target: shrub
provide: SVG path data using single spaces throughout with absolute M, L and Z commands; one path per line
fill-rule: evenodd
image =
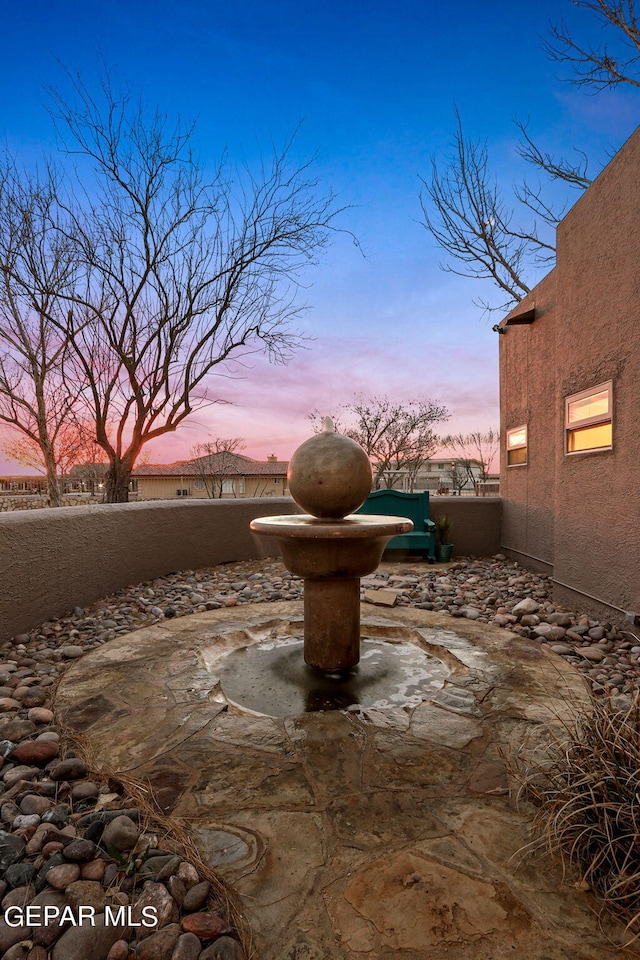
M 564 863 L 578 870 L 584 887 L 590 887 L 607 910 L 625 923 L 634 941 L 640 934 L 640 698 L 636 697 L 628 708 L 622 709 L 607 696 L 594 702 L 590 712 L 579 715 L 572 729 L 565 728 L 565 736 L 555 736 L 553 747 L 544 760 L 524 774 L 516 769 L 515 774 L 524 792 L 539 805 L 535 828 L 553 850 L 560 853 Z

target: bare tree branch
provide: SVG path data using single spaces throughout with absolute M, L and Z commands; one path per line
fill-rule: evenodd
M 634 0 L 571 0 L 575 7 L 594 13 L 597 24 L 608 31 L 614 42 L 614 49 L 605 42 L 596 46 L 580 42 L 563 20 L 549 26 L 551 39 L 544 43 L 544 48 L 551 59 L 557 62 L 570 64 L 572 72 L 570 82 L 578 86 L 589 87 L 595 92 L 623 84 L 640 88 L 640 23 L 636 14 Z
M 5 447 L 6 454 L 21 463 L 36 466 L 46 474 L 50 506 L 61 506 L 61 488 L 59 477 L 83 448 L 92 428 L 77 415 L 78 389 L 69 385 L 64 376 L 64 368 L 69 356 L 68 342 L 57 326 L 63 321 L 66 308 L 65 292 L 71 288 L 78 270 L 76 251 L 59 230 L 57 199 L 60 188 L 60 178 L 50 166 L 43 176 L 28 176 L 7 154 L 0 165 L 0 420 L 10 429 L 10 438 Z
M 424 187 L 420 199 L 425 225 L 438 244 L 454 260 L 441 267 L 446 271 L 477 279 L 489 279 L 507 296 L 506 301 L 498 306 L 483 305 L 488 310 L 505 309 L 520 301 L 531 290 L 525 278 L 530 263 L 546 262 L 553 256 L 554 246 L 540 236 L 536 222 L 525 228 L 514 226 L 515 212 L 505 202 L 497 184 L 490 175 L 487 145 L 469 140 L 464 133 L 460 116 L 456 109 L 456 125 L 453 154 L 443 168 L 433 159 L 430 180 L 421 179 Z

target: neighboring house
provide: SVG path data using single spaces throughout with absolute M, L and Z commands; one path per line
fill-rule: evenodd
M 258 461 L 236 453 L 223 452 L 205 457 L 163 465 L 145 465 L 133 470 L 132 477 L 137 486 L 138 499 L 169 499 L 189 497 L 204 498 L 215 498 L 274 497 L 287 495 L 287 462 L 279 461 L 273 455 L 266 461 Z
M 448 458 L 430 458 L 420 468 L 415 479 L 414 488 L 415 492 L 424 491 L 445 494 L 456 494 L 473 495 L 475 491 L 475 483 L 483 475 L 483 465 L 479 460 L 450 457 Z
M 525 565 L 552 574 L 555 598 L 566 606 L 601 613 L 606 606 L 620 620 L 625 612 L 640 617 L 640 431 L 640 127 L 621 149 L 557 227 L 557 265 L 499 325 L 502 441 L 500 490 L 503 501 L 503 550 Z

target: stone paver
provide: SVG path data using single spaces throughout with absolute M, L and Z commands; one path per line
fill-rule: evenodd
M 558 729 L 574 705 L 586 702 L 586 686 L 575 669 L 537 642 L 489 624 L 412 609 L 363 608 L 364 632 L 415 643 L 440 657 L 452 671 L 444 688 L 415 709 L 332 711 L 277 719 L 248 716 L 226 704 L 218 682 L 225 652 L 273 633 L 301 632 L 302 604 L 278 602 L 200 613 L 124 635 L 69 666 L 56 694 L 61 720 L 83 731 L 97 757 L 116 771 L 149 781 L 165 812 L 186 821 L 211 865 L 232 882 L 242 899 L 263 960 L 495 960 L 519 956 L 528 960 L 600 960 L 627 955 L 613 944 L 623 931 L 607 927 L 612 944 L 601 933 L 590 896 L 576 889 L 545 856 L 523 858 L 520 852 L 529 841 L 530 811 L 512 806 L 501 749 L 532 750 L 547 738 L 547 724 Z

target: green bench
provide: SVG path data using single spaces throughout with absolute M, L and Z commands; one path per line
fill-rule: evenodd
M 362 514 L 405 517 L 413 521 L 414 527 L 412 532 L 399 535 L 390 540 L 386 549 L 421 550 L 430 564 L 435 562 L 435 524 L 429 517 L 429 492 L 409 493 L 386 489 L 371 492 L 365 502 L 355 513 Z

